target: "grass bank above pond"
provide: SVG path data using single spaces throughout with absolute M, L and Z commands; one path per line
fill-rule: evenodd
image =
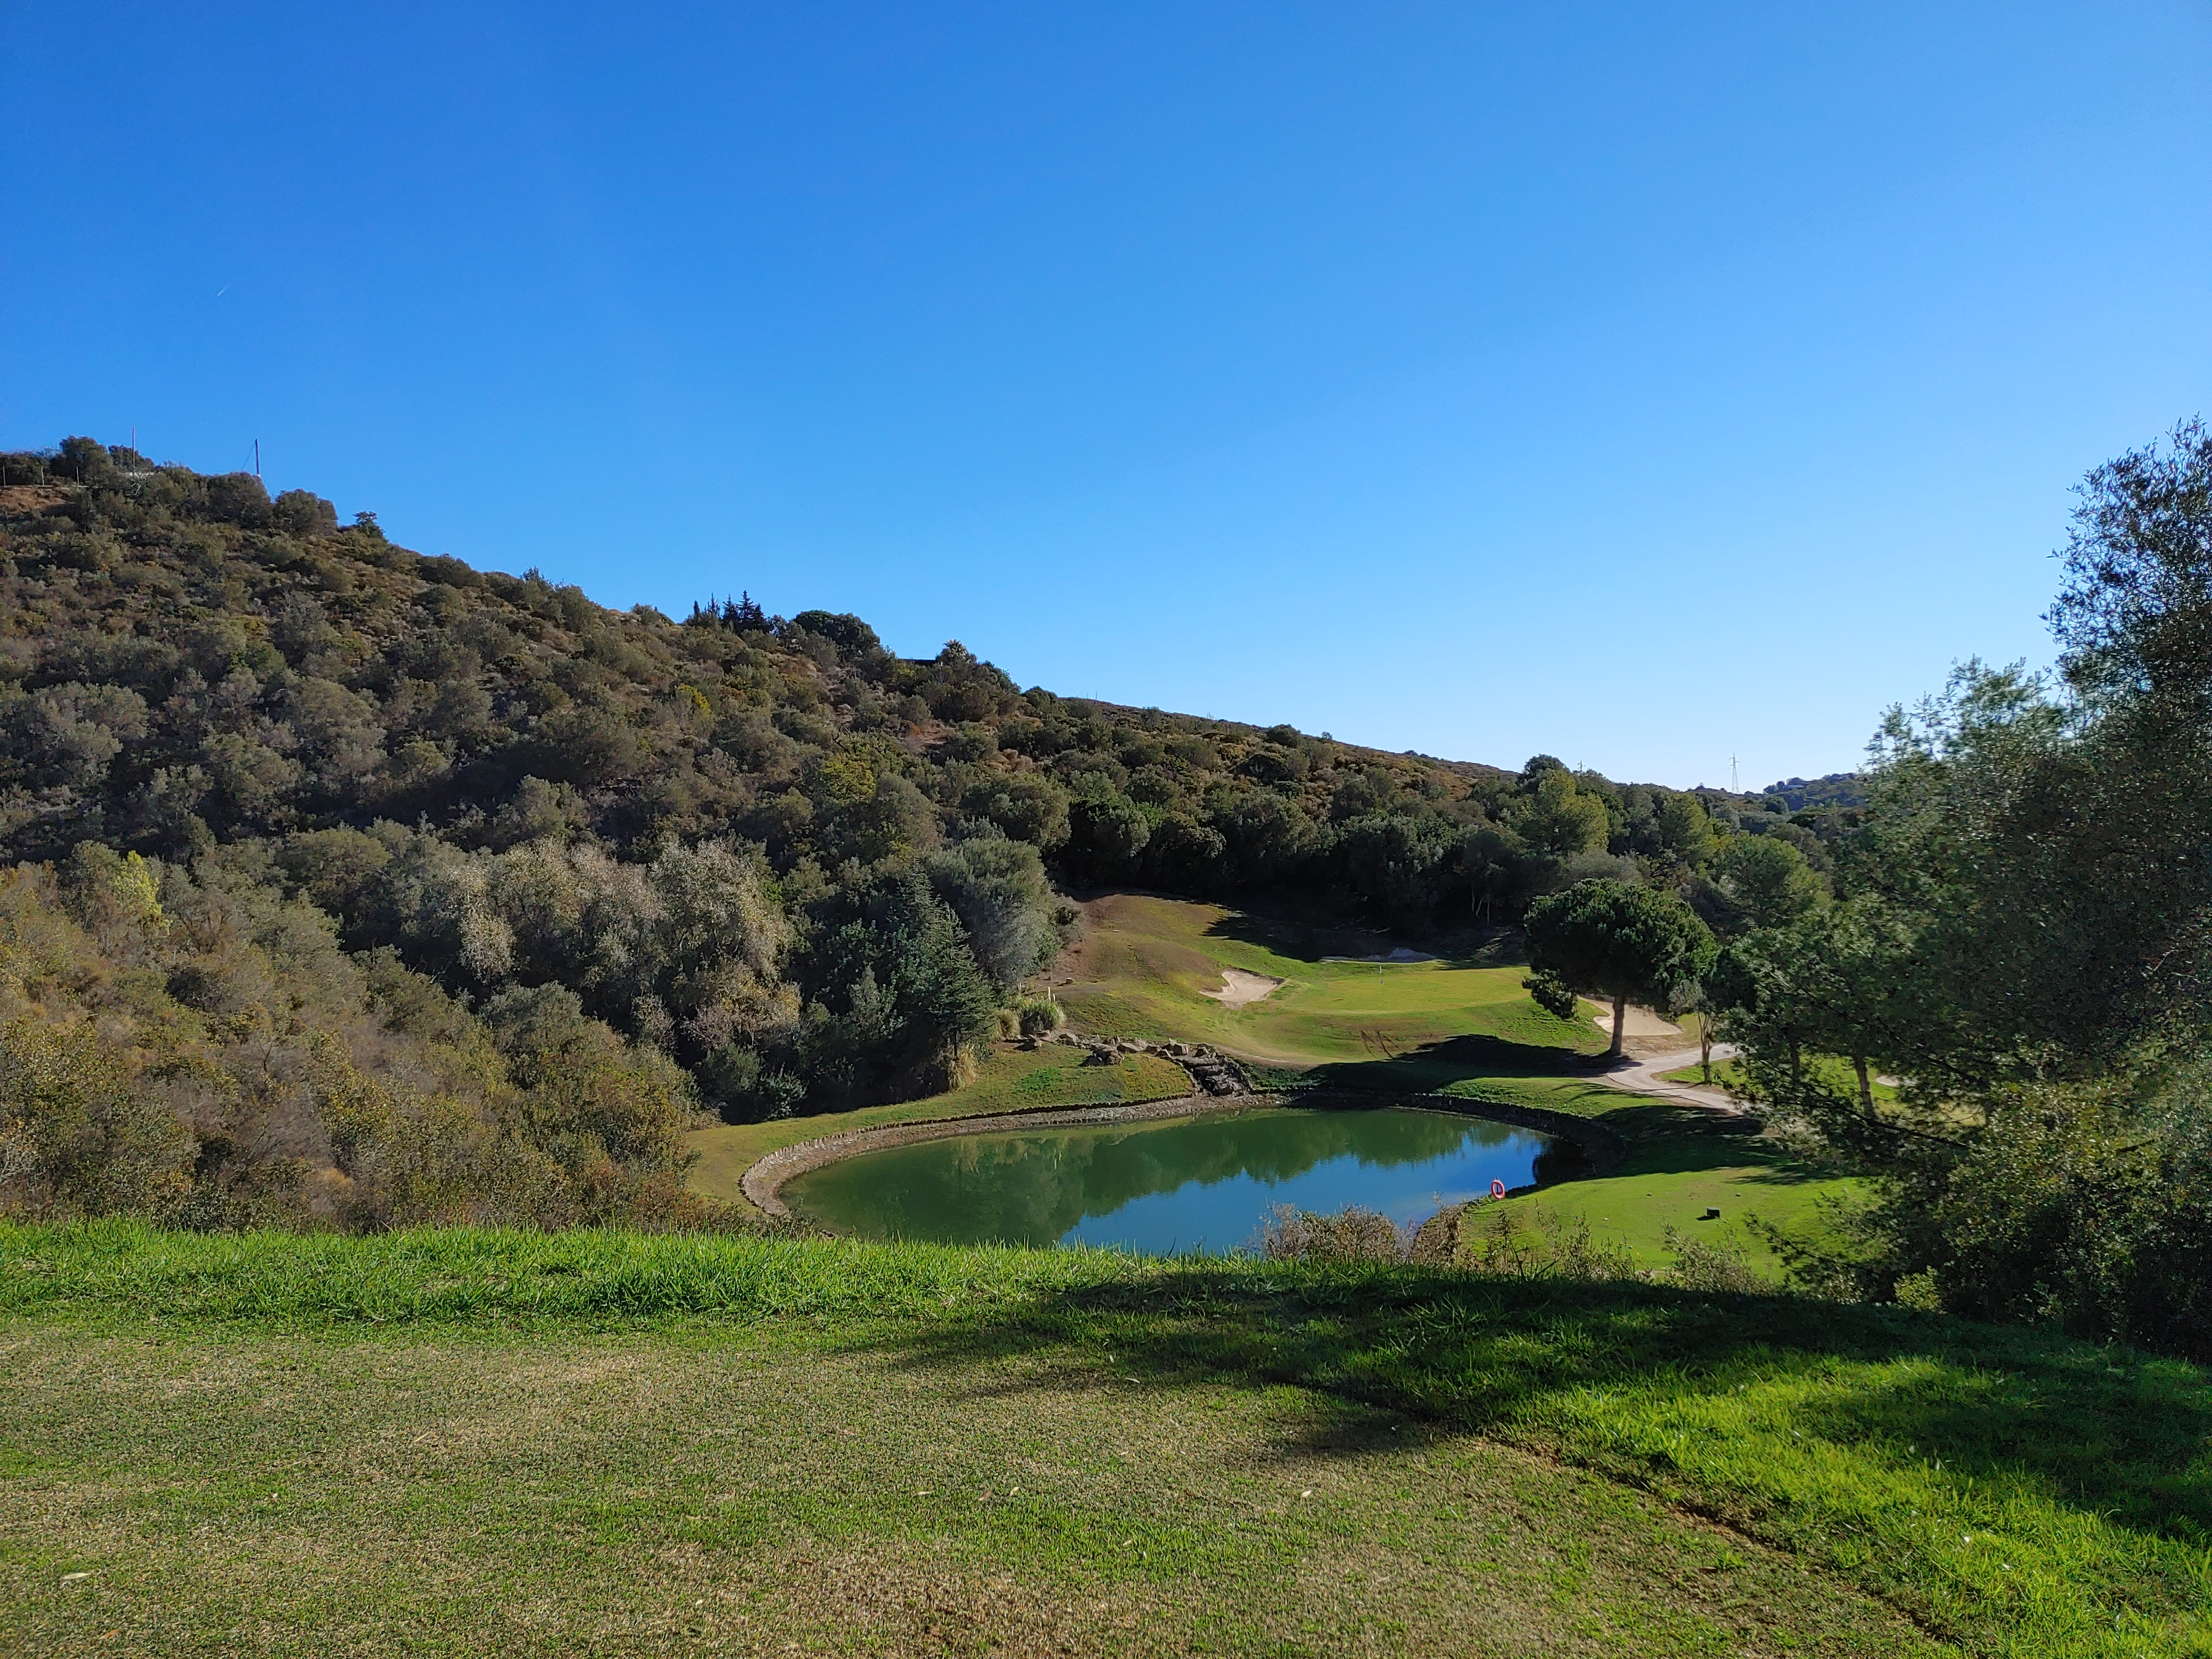
M 0 1594 L 16 1637 L 38 1652 L 747 1652 L 772 1647 L 1122 1651 L 2202 1655 L 2212 1651 L 2212 1385 L 2194 1367 L 1895 1310 L 1434 1272 L 762 1238 L 441 1231 L 367 1238 L 163 1235 L 134 1224 L 0 1228 Z
M 1754 1271 L 1778 1279 L 1782 1268 L 1761 1223 L 1811 1241 L 1823 1235 L 1828 1206 L 1850 1201 L 1864 1183 L 1837 1171 L 1814 1166 L 1787 1152 L 1750 1121 L 1626 1093 L 1587 1079 L 1492 1077 L 1454 1081 L 1441 1091 L 1462 1097 L 1532 1106 L 1589 1117 L 1622 1139 L 1627 1153 L 1618 1165 L 1602 1174 L 1480 1206 L 1469 1229 L 1494 1225 L 1502 1217 L 1520 1226 L 1587 1224 L 1593 1238 L 1625 1247 L 1644 1267 L 1658 1267 L 1672 1259 L 1668 1232 L 1739 1255 Z
M 718 1125 L 690 1134 L 686 1146 L 699 1158 L 686 1179 L 692 1190 L 726 1201 L 740 1201 L 739 1183 L 745 1170 L 768 1152 L 800 1141 L 856 1128 L 1069 1106 L 1130 1103 L 1175 1098 L 1191 1091 L 1189 1076 L 1171 1061 L 1155 1054 L 1127 1054 L 1111 1066 L 1085 1065 L 1085 1051 L 1052 1043 L 1033 1050 L 998 1043 L 984 1056 L 976 1080 L 957 1090 L 917 1100 L 861 1109 L 850 1112 L 788 1118 L 758 1123 Z

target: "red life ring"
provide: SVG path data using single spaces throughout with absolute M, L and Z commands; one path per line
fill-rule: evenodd
M 1493 1179 L 1490 1187 L 1490 1197 L 1494 1200 L 1501 1199 L 1506 1195 L 1507 1188 L 1501 1179 Z

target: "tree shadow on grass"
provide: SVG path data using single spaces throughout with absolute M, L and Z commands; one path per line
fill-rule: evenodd
M 1405 1268 L 1267 1266 L 1235 1259 L 1186 1261 L 1158 1273 L 1067 1288 L 872 1341 L 902 1364 L 959 1373 L 990 1358 L 1042 1361 L 1059 1379 L 1105 1388 L 1194 1383 L 1311 1389 L 1330 1404 L 1315 1417 L 1309 1447 L 1343 1452 L 1408 1443 L 1401 1426 L 1437 1436 L 1473 1431 L 1560 1452 L 1758 1532 L 1788 1483 L 1766 1492 L 1717 1476 L 1680 1448 L 1711 1410 L 1741 1408 L 1785 1456 L 1807 1452 L 1804 1436 L 1847 1449 L 1869 1464 L 1923 1473 L 1993 1514 L 2016 1499 L 2072 1511 L 2201 1550 L 2212 1543 L 2212 1382 L 2195 1367 L 2043 1336 L 1885 1309 L 1849 1307 L 1788 1296 L 1716 1294 L 1647 1284 L 1595 1283 Z M 2152 1567 L 2178 1606 L 2194 1606 L 2196 1569 Z
M 1715 1169 L 1751 1169 L 1758 1172 L 1746 1178 L 1766 1184 L 1800 1184 L 1835 1179 L 1845 1171 L 1805 1162 L 1764 1139 L 1758 1123 L 1676 1106 L 1629 1104 L 1603 1115 L 1602 1124 L 1627 1143 L 1623 1162 L 1613 1173 L 1626 1176 L 1687 1174 Z
M 1492 1035 L 1472 1034 L 1430 1042 L 1395 1054 L 1379 1054 L 1370 1060 L 1326 1063 L 1303 1073 L 1307 1087 L 1360 1091 L 1423 1092 L 1486 1078 L 1589 1077 L 1600 1066 L 1574 1050 L 1520 1042 Z
M 1330 957 L 1358 958 L 1385 957 L 1401 945 L 1437 958 L 1455 968 L 1482 968 L 1521 965 L 1519 936 L 1503 929 L 1458 928 L 1421 936 L 1416 940 L 1343 921 L 1310 920 L 1234 909 L 1212 921 L 1206 930 L 1206 936 L 1235 939 L 1295 961 L 1317 964 Z

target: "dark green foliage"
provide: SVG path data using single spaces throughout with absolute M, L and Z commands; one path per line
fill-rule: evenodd
M 1540 1003 L 1554 1012 L 1572 1012 L 1561 989 L 1611 1002 L 1616 1013 L 1612 1053 L 1620 1053 L 1623 1007 L 1628 1001 L 1665 1009 L 1681 988 L 1698 982 L 1711 965 L 1716 947 L 1711 933 L 1678 896 L 1608 880 L 1588 880 L 1538 901 L 1529 908 L 1527 922 L 1528 953 Z
M 1730 837 L 1709 863 L 1711 904 L 1699 907 L 1705 920 L 1723 934 L 1787 926 L 1815 909 L 1826 896 L 1825 885 L 1800 848 L 1778 835 L 1752 835 Z
M 1856 1254 L 1807 1261 L 1807 1271 L 1865 1294 L 1902 1296 L 1984 1317 L 2053 1319 L 2075 1330 L 2212 1358 L 2212 1109 L 2202 1063 L 2212 1030 L 2212 437 L 2197 425 L 2090 474 L 2066 559 L 2067 584 L 2052 611 L 2065 685 L 1970 663 L 1942 699 L 1887 720 L 1863 817 L 1832 844 L 1843 900 L 1778 926 L 1772 916 L 1732 943 L 1715 983 L 1755 1094 L 1771 1113 L 1832 1143 L 1885 1176 L 1883 1202 L 1867 1219 Z M 1877 1097 L 1874 1078 L 1898 1079 L 1894 1101 Z
M 1070 834 L 1066 854 L 1071 869 L 1093 882 L 1109 882 L 1130 877 L 1151 836 L 1151 823 L 1139 806 L 1125 796 L 1111 793 L 1075 801 L 1069 812 Z
M 1030 772 L 1009 774 L 995 773 L 971 783 L 961 796 L 961 810 L 993 823 L 1009 837 L 1030 843 L 1047 854 L 1056 851 L 1067 842 L 1072 827 L 1067 793 L 1047 774 Z
M 1449 825 L 1433 818 L 1393 812 L 1376 813 L 1352 820 L 1340 833 L 1346 878 L 1354 890 L 1386 912 L 1419 914 L 1433 911 L 1451 887 L 1457 874 L 1458 839 Z
M 848 613 L 834 614 L 817 610 L 803 611 L 791 619 L 791 627 L 829 641 L 842 651 L 862 654 L 882 652 L 881 643 L 873 629 L 859 617 Z
M 909 872 L 836 897 L 806 953 L 802 976 L 825 988 L 822 999 L 809 1004 L 793 1048 L 792 1064 L 835 1103 L 849 1103 L 887 1093 L 931 1092 L 958 1080 L 969 1054 L 995 1032 L 999 996 L 970 950 L 955 911 L 936 896 L 920 872 Z
M 2121 1086 L 2010 1090 L 1988 1102 L 1986 1119 L 1962 1147 L 1923 1142 L 1892 1156 L 1893 1196 L 1875 1216 L 1871 1253 L 1851 1264 L 1854 1291 L 1877 1297 L 1902 1293 L 1983 1321 L 2053 1321 L 2073 1334 L 2203 1358 L 2212 1356 L 2212 1099 L 2202 1066 L 2145 1098 Z
M 1556 975 L 1539 972 L 1528 976 L 1522 982 L 1538 1005 L 1556 1018 L 1572 1021 L 1577 1015 L 1578 993 Z
M 1065 942 L 1054 924 L 1055 905 L 1042 859 L 1034 847 L 994 832 L 969 835 L 924 857 L 921 866 L 937 893 L 959 919 L 975 960 L 998 990 L 1008 994 L 1049 963 Z

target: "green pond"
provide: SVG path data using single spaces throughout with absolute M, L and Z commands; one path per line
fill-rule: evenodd
M 1468 1117 L 1407 1109 L 1333 1110 L 1266 1108 L 1116 1126 L 1065 1127 L 957 1137 L 860 1155 L 795 1177 L 782 1191 L 793 1210 L 840 1234 L 965 1243 L 1082 1244 L 1156 1254 L 1234 1251 L 1250 1245 L 1263 1219 L 1277 1205 L 1326 1212 L 1357 1204 L 1410 1225 L 1445 1206 L 1570 1171 L 1576 1149 L 1536 1132 Z

